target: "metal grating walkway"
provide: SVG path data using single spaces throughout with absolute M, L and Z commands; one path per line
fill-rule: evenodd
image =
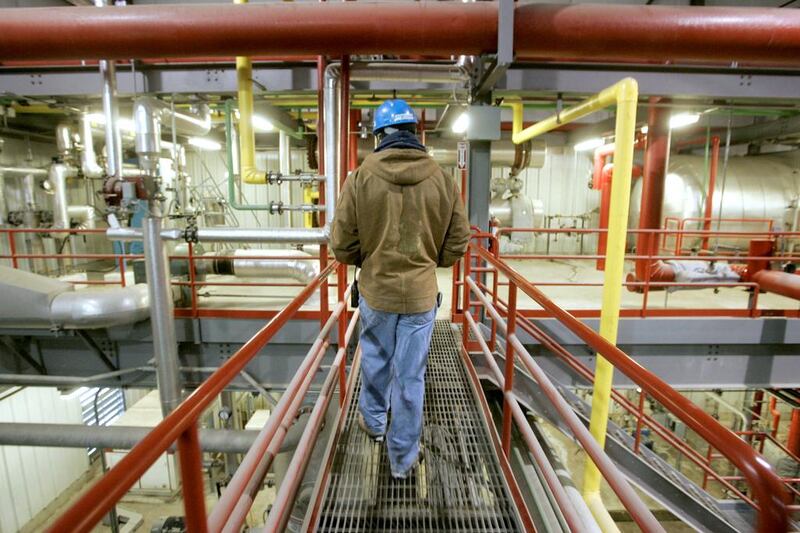
M 424 461 L 409 479 L 397 482 L 391 478 L 385 444 L 372 443 L 359 428 L 355 420 L 360 379 L 356 384 L 356 389 L 334 457 L 317 531 L 326 532 L 374 531 L 446 531 L 493 532 L 522 531 L 491 442 L 459 353 L 461 338 L 448 321 L 436 321 L 427 368 L 423 435 Z

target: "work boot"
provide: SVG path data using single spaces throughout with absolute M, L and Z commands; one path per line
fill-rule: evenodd
M 420 443 L 419 450 L 417 457 L 414 462 L 408 470 L 402 473 L 398 473 L 392 472 L 392 478 L 395 480 L 404 480 L 410 477 L 413 472 L 424 462 L 424 449 L 422 443 Z
M 384 441 L 385 436 L 381 433 L 377 433 L 371 430 L 367 425 L 362 413 L 358 410 L 357 418 L 358 426 L 375 442 L 380 443 Z

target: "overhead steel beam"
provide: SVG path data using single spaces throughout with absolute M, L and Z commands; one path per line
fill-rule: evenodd
M 429 3 L 327 3 L 298 3 L 130 6 L 120 9 L 94 9 L 90 7 L 5 9 L 0 19 L 0 60 L 98 59 L 289 54 L 366 55 L 375 54 L 448 56 L 452 54 L 478 55 L 497 52 L 498 10 L 496 3 Z M 514 7 L 515 49 L 518 57 L 557 61 L 580 59 L 610 62 L 705 62 L 799 65 L 800 61 L 800 13 L 796 9 L 601 5 L 547 5 L 525 4 Z
M 562 64 L 557 67 L 545 67 L 540 64 L 527 66 L 522 64 L 515 64 L 506 72 L 505 83 L 498 83 L 497 90 L 519 91 L 588 94 L 594 93 L 627 76 L 634 77 L 639 85 L 640 95 L 670 96 L 676 99 L 698 97 L 715 98 L 800 99 L 800 71 L 767 72 L 743 71 L 733 68 L 727 71 L 705 71 L 701 69 L 672 69 L 622 68 L 618 65 L 588 68 L 584 65 L 571 66 Z
M 601 70 L 561 64 L 558 68 L 535 65 L 513 64 L 495 83 L 495 94 L 499 96 L 509 92 L 528 94 L 583 94 L 595 92 L 629 75 L 638 80 L 641 95 L 674 95 L 677 100 L 682 98 L 784 100 L 800 100 L 800 72 L 741 72 L 735 68 L 725 72 L 695 70 L 651 70 L 621 69 L 615 66 Z M 157 65 L 133 72 L 123 64 L 117 70 L 118 92 L 122 95 L 146 92 L 160 94 L 235 93 L 237 88 L 235 67 L 231 65 L 217 65 L 207 68 L 166 65 Z M 52 69 L 31 66 L 27 68 L 0 69 L 0 92 L 31 96 L 61 96 L 98 95 L 101 79 L 96 70 L 62 68 Z M 274 67 L 254 65 L 254 81 L 267 87 L 271 93 L 309 91 L 316 90 L 315 69 L 306 66 Z M 391 92 L 391 88 L 399 88 L 398 82 L 374 81 L 358 83 L 360 91 Z M 438 89 L 427 83 L 404 82 L 401 90 L 434 92 Z M 441 95 L 450 95 L 453 91 L 439 87 Z

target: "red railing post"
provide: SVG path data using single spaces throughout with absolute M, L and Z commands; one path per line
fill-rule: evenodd
M 467 350 L 469 337 L 469 330 L 466 318 L 466 314 L 471 313 L 469 287 L 466 279 L 470 277 L 470 265 L 472 257 L 471 250 L 469 246 L 462 260 L 464 265 L 463 272 L 463 282 L 462 289 L 463 293 L 462 302 L 462 314 L 464 317 L 462 320 L 462 327 L 463 345 Z
M 509 285 L 508 294 L 508 309 L 506 333 L 506 345 L 504 381 L 503 425 L 502 426 L 502 448 L 506 456 L 509 456 L 510 451 L 511 429 L 511 405 L 509 399 L 509 394 L 513 388 L 514 365 L 515 351 L 510 340 L 512 335 L 514 335 L 516 330 L 517 308 L 517 286 L 511 281 Z
M 202 466 L 202 452 L 200 446 L 196 422 L 188 427 L 180 436 L 177 443 L 179 460 L 181 472 L 182 487 L 187 531 L 194 533 L 207 533 L 207 523 L 205 503 L 205 490 Z
M 493 278 L 492 287 L 492 297 L 493 305 L 497 308 L 498 300 L 498 281 L 499 273 L 495 267 L 492 273 Z M 491 334 L 489 346 L 493 352 L 496 348 L 496 343 L 498 324 L 493 318 L 491 328 Z M 499 249 L 499 239 L 493 238 L 490 242 L 495 258 L 499 259 L 500 250 Z
M 9 250 L 11 257 L 12 267 L 17 270 L 18 267 L 18 263 L 16 255 L 16 250 L 15 235 L 12 229 L 7 232 L 8 238 L 9 246 Z
M 198 316 L 198 311 L 196 287 L 196 275 L 194 262 L 193 243 L 189 241 L 188 246 L 188 262 L 191 306 L 192 317 L 196 319 Z
M 634 451 L 635 455 L 639 453 L 641 440 L 641 432 L 643 423 L 644 413 L 644 409 L 646 394 L 644 390 L 640 388 L 639 391 L 639 397 L 638 412 L 635 436 Z
M 344 405 L 346 385 L 346 358 L 347 342 L 346 335 L 348 324 L 348 302 L 345 301 L 345 294 L 347 287 L 347 265 L 341 263 L 337 269 L 337 293 L 339 302 L 344 302 L 345 306 L 338 318 L 338 327 L 337 331 L 339 348 L 345 350 L 344 359 L 343 363 L 339 366 L 338 370 L 339 390 L 340 388 L 339 399 L 340 407 Z
M 124 255 L 120 255 L 118 259 L 119 263 L 119 268 L 121 280 L 121 285 L 122 287 L 126 287 L 126 283 L 125 274 L 126 273 L 125 266 L 125 259 Z

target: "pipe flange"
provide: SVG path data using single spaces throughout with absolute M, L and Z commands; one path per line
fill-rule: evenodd
M 199 242 L 198 233 L 198 229 L 195 219 L 191 219 L 184 231 L 184 236 L 185 242 L 192 244 L 196 244 Z
M 279 172 L 268 171 L 266 175 L 265 180 L 267 184 L 272 185 L 281 185 L 283 182 L 283 175 Z
M 284 211 L 283 206 L 284 205 L 282 201 L 274 202 L 276 201 L 271 201 L 269 205 L 269 213 L 272 214 L 283 214 Z

